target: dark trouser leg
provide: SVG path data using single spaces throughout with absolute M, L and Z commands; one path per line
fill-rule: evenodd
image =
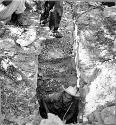
M 47 108 L 45 103 L 43 99 L 39 100 L 41 101 L 38 101 L 40 106 L 39 109 L 40 116 L 45 119 L 47 119 L 48 118 L 47 113 L 48 113 L 47 110 L 49 110 L 45 108 Z
M 49 22 L 49 26 L 50 30 L 54 31 L 52 30 L 54 30 L 55 22 L 55 13 L 54 12 L 50 12 Z
M 54 37 L 59 38 L 63 37 L 61 33 L 59 32 L 58 31 L 58 30 L 60 23 L 63 12 L 63 7 L 64 6 L 60 5 L 60 1 L 55 1 L 55 5 L 53 11 L 50 12 L 49 25 L 50 31 L 51 29 L 51 34 L 50 35 Z
M 63 7 L 60 5 L 60 1 L 56 1 L 55 4 L 54 9 L 51 13 L 50 11 L 49 25 L 50 30 L 54 31 L 53 32 L 58 30 L 61 19 L 63 11 Z
M 57 11 L 55 15 L 56 17 L 55 18 L 55 22 L 54 31 L 57 31 L 59 27 L 61 19 L 61 17 Z
M 44 11 L 41 15 L 40 20 L 40 24 L 44 24 L 43 25 L 47 23 L 48 22 L 49 12 L 53 7 L 55 3 L 54 1 L 46 1 L 44 5 Z

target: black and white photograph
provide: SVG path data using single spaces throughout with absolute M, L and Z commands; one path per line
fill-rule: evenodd
M 0 125 L 116 125 L 116 1 L 106 0 L 66 0 L 22 0 L 0 0 Z

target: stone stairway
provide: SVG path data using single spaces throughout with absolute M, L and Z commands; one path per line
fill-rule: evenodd
M 71 45 L 69 46 L 64 39 L 50 38 L 52 39 L 47 39 L 43 41 L 42 42 L 42 49 L 40 55 L 38 57 L 38 74 L 39 78 L 41 76 L 43 81 L 42 84 L 39 85 L 39 80 L 38 83 L 39 89 L 42 89 L 42 93 L 46 94 L 46 95 L 50 93 L 58 92 L 62 90 L 62 86 L 63 84 L 66 88 L 67 87 L 71 85 L 73 86 L 76 85 L 77 79 L 76 68 L 75 64 L 74 57 L 72 54 Z M 43 89 L 41 88 L 45 88 Z

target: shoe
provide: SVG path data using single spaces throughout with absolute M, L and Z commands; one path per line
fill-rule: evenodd
M 41 26 L 45 26 L 48 22 L 47 18 L 46 20 L 41 20 L 40 23 Z
M 61 33 L 57 31 L 52 31 L 54 32 L 50 32 L 50 36 L 57 38 L 62 38 L 63 36 Z
M 45 13 L 41 13 L 40 20 L 40 24 L 41 26 L 45 26 L 49 21 L 48 16 L 49 18 L 49 14 L 46 15 Z

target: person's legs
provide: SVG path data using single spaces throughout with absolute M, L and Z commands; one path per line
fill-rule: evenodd
M 63 7 L 60 1 L 55 1 L 55 5 L 53 11 L 50 12 L 49 25 L 49 27 L 53 34 L 51 34 L 55 37 L 59 37 L 59 38 L 63 36 L 58 32 L 58 30 L 60 23 L 63 12 Z
M 54 32 L 56 32 L 58 30 L 61 19 L 61 17 L 58 12 L 59 11 L 53 11 L 55 12 L 51 12 L 50 15 L 49 27 L 51 31 L 52 30 Z
M 55 21 L 54 25 L 55 23 L 54 27 L 54 31 L 58 30 L 61 19 L 63 12 L 63 7 L 61 2 L 60 1 L 56 1 L 55 4 Z
M 44 10 L 42 14 L 41 13 L 40 22 L 41 25 L 45 25 L 48 21 L 49 13 L 50 10 L 54 8 L 53 7 L 55 3 L 54 1 L 46 1 L 44 4 Z

